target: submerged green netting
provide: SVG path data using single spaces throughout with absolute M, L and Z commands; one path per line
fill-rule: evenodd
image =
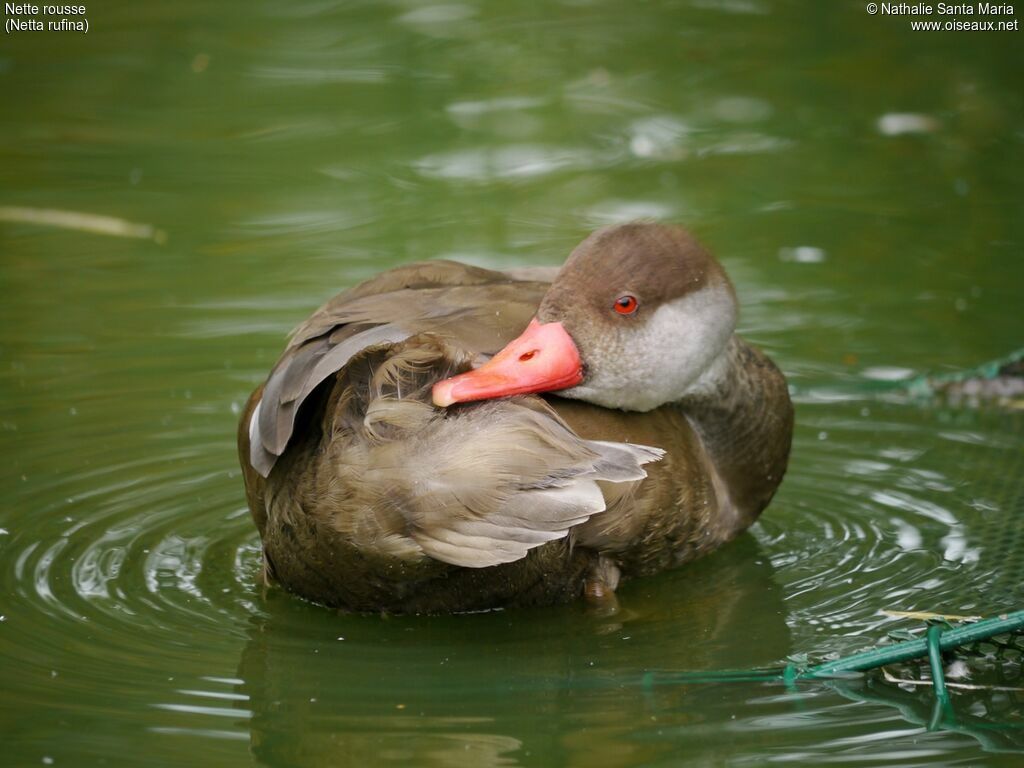
M 930 624 L 925 637 L 901 640 L 860 653 L 823 663 L 811 665 L 804 662 L 793 662 L 782 667 L 750 670 L 729 670 L 706 672 L 648 672 L 645 680 L 646 684 L 751 681 L 780 681 L 788 683 L 818 679 L 830 679 L 881 668 L 888 665 L 929 657 L 937 689 L 945 677 L 940 663 L 936 674 L 935 659 L 940 659 L 943 652 L 977 656 L 985 655 L 980 644 L 987 641 L 997 654 L 1011 654 L 1024 648 L 1024 609 L 1000 616 L 968 623 L 955 627 L 945 622 Z
M 986 524 L 971 530 L 971 539 L 984 551 L 986 562 L 996 564 L 985 577 L 985 590 L 1012 605 L 1024 605 L 1024 458 L 1024 450 L 1019 449 L 1024 423 L 1024 346 L 1002 357 L 963 371 L 923 375 L 900 385 L 912 398 L 928 400 L 951 406 L 942 414 L 949 417 L 951 426 L 973 431 L 975 424 L 999 424 L 999 430 L 1008 440 L 994 461 L 992 454 L 964 444 L 951 462 L 955 462 L 956 474 L 961 480 L 969 480 L 972 498 L 988 510 Z M 961 405 L 982 406 L 983 420 L 973 408 L 955 409 Z
M 1000 359 L 987 362 L 970 369 L 939 374 L 926 374 L 896 385 L 915 398 L 942 398 L 953 404 L 975 404 L 990 401 L 1011 409 L 1024 409 L 1024 347 Z
M 1024 751 L 1024 680 L 1020 669 L 1024 650 L 1024 609 L 999 616 L 955 625 L 944 620 L 930 621 L 920 638 L 907 631 L 889 633 L 896 640 L 864 652 L 818 664 L 808 664 L 804 659 L 774 668 L 709 672 L 649 672 L 643 679 L 644 686 L 739 682 L 778 682 L 796 690 L 801 682 L 824 681 L 849 699 L 899 705 L 906 719 L 923 723 L 931 730 L 953 730 L 972 735 L 991 751 Z M 989 673 L 983 683 L 972 675 L 971 682 L 948 682 L 947 675 L 955 674 L 958 680 L 964 677 L 963 667 L 957 671 L 956 661 L 968 661 L 972 669 Z M 951 686 L 971 695 L 967 712 L 959 712 L 950 695 Z M 931 713 L 919 714 L 922 700 L 917 686 L 930 686 L 934 692 Z M 915 674 L 914 665 L 925 659 L 929 675 Z M 850 680 L 863 681 L 859 688 L 851 685 Z
M 1001 377 L 1021 377 L 1024 373 L 1024 346 L 1002 358 L 984 363 L 973 368 L 949 373 L 925 375 L 913 379 L 906 386 L 912 395 L 928 395 L 936 393 L 946 386 L 973 381 L 979 382 L 992 381 Z
M 645 686 L 740 682 L 779 682 L 795 690 L 808 681 L 822 682 L 850 699 L 898 706 L 906 719 L 926 725 L 931 730 L 945 729 L 965 733 L 977 739 L 990 751 L 1024 752 L 1024 609 L 995 617 L 954 623 L 938 615 L 916 617 L 928 620 L 917 629 L 891 631 L 888 643 L 855 655 L 814 664 L 802 657 L 777 668 L 704 672 L 649 672 L 642 681 Z M 1024 455 L 1024 451 L 1005 451 L 1010 460 L 991 466 L 986 455 L 965 451 L 958 466 L 963 476 L 970 477 L 975 495 L 998 501 L 999 523 L 987 526 L 980 543 L 990 558 L 1002 567 L 986 577 L 986 588 L 1020 605 L 1024 596 Z M 991 403 L 1006 413 L 1024 410 L 1024 347 L 1005 357 L 963 372 L 921 376 L 909 382 L 879 384 L 887 393 L 897 390 L 913 398 L 939 398 L 953 405 Z M 931 697 L 920 692 L 932 688 Z M 1015 413 L 1012 424 L 1021 424 Z M 950 690 L 958 692 L 955 702 Z

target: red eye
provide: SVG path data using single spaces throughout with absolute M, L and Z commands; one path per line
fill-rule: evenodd
M 623 315 L 628 315 L 634 313 L 638 307 L 638 301 L 633 295 L 622 295 L 615 301 L 614 306 L 615 311 Z

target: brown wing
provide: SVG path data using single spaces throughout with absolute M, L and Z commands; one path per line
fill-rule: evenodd
M 412 264 L 387 272 L 331 299 L 295 330 L 290 343 L 272 371 L 247 423 L 248 461 L 259 474 L 266 478 L 292 437 L 296 415 L 303 402 L 324 380 L 344 367 L 360 351 L 395 343 L 421 332 L 435 333 L 455 346 L 474 355 L 493 354 L 526 326 L 547 286 L 544 282 L 516 280 L 502 273 L 445 261 Z

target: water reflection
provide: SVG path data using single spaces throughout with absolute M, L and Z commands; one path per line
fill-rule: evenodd
M 902 687 L 875 674 L 862 681 L 830 683 L 831 687 L 843 696 L 853 701 L 874 704 L 880 704 L 898 709 L 904 721 L 921 726 L 916 729 L 902 731 L 907 735 L 920 735 L 928 731 L 944 730 L 950 734 L 962 734 L 976 740 L 987 752 L 1017 754 L 1024 752 L 1024 722 L 1021 717 L 1024 693 L 1020 685 L 1021 679 L 1018 671 L 1014 686 L 995 691 L 983 685 L 974 690 L 959 690 L 952 712 L 943 712 L 937 701 L 911 686 Z M 873 739 L 882 739 L 882 734 L 848 738 L 849 745 L 866 745 Z
M 719 556 L 661 579 L 633 583 L 622 592 L 622 612 L 612 616 L 593 615 L 580 606 L 538 611 L 513 611 L 455 617 L 389 618 L 329 617 L 280 593 L 268 595 L 266 615 L 253 620 L 239 670 L 239 707 L 252 711 L 252 752 L 266 764 L 321 765 L 332 760 L 410 760 L 429 766 L 532 765 L 534 755 L 558 756 L 559 764 L 570 766 L 645 764 L 676 753 L 678 746 L 659 737 L 664 729 L 691 723 L 718 733 L 717 703 L 698 716 L 693 705 L 707 697 L 707 689 L 697 686 L 648 687 L 644 675 L 649 670 L 708 669 L 764 664 L 784 657 L 791 650 L 782 596 L 773 582 L 771 564 L 752 538 L 745 537 Z M 725 695 L 730 707 L 738 703 L 736 696 Z

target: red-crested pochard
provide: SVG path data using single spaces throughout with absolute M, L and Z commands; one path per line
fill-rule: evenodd
M 683 228 L 639 222 L 598 230 L 577 246 L 561 270 L 494 271 L 442 260 L 397 267 L 334 297 L 299 327 L 264 385 L 252 394 L 240 420 L 239 447 L 248 503 L 263 541 L 264 577 L 309 600 L 354 611 L 452 612 L 565 601 L 584 595 L 597 600 L 611 596 L 621 579 L 655 573 L 710 552 L 747 528 L 770 501 L 786 471 L 794 415 L 783 376 L 766 356 L 734 334 L 738 302 L 723 268 Z

